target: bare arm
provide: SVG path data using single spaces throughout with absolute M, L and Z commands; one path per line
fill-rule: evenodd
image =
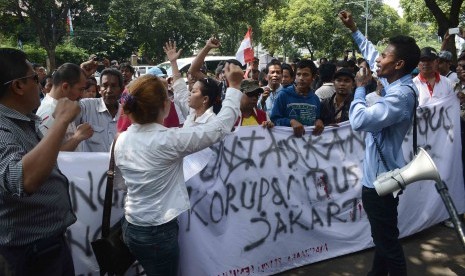
M 56 163 L 60 147 L 68 125 L 80 111 L 79 103 L 64 99 L 60 99 L 57 104 L 55 112 L 57 115 L 54 125 L 49 129 L 48 133 L 30 152 L 23 156 L 22 160 L 23 166 L 23 188 L 25 192 L 30 194 L 33 193 L 40 188 L 40 187 L 49 176 Z
M 443 50 L 447 50 L 446 48 L 450 38 L 449 31 L 447 30 L 444 36 L 441 46 L 440 50 L 443 51 Z
M 193 61 L 190 68 L 189 67 L 189 72 L 195 80 L 200 79 L 207 77 L 200 70 L 204 62 L 206 56 L 207 56 L 211 49 L 218 48 L 221 46 L 220 42 L 218 39 L 211 37 L 207 42 L 203 49 L 201 50 Z

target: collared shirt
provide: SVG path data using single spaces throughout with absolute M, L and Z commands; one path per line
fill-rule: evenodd
M 183 168 L 183 157 L 208 147 L 221 139 L 230 132 L 239 114 L 240 101 L 242 94 L 238 89 L 228 88 L 219 114 L 213 119 L 207 123 L 193 127 L 173 128 L 169 129 L 157 123 L 139 124 L 133 124 L 124 132 L 120 134 L 115 146 L 115 163 L 120 170 L 127 186 L 127 196 L 125 204 L 125 217 L 130 223 L 141 226 L 155 226 L 171 221 L 190 207 L 189 199 L 184 179 Z
M 458 76 L 456 72 L 450 71 L 444 76 L 447 77 L 454 85 L 460 82 L 460 79 L 459 81 Z
M 38 144 L 42 136 L 38 128 L 40 118 L 32 114 L 26 116 L 12 109 L 0 104 L 0 235 L 0 246 L 21 246 L 30 244 L 40 239 L 64 232 L 66 228 L 75 222 L 76 218 L 72 210 L 68 189 L 69 185 L 67 178 L 63 175 L 55 165 L 45 183 L 34 193 L 30 195 L 25 194 L 23 188 L 23 167 L 22 158 Z
M 427 79 L 426 79 L 420 74 L 413 79 L 413 81 L 417 88 L 419 92 L 418 102 L 420 107 L 422 106 L 435 101 L 442 98 L 447 97 L 454 93 L 453 85 L 449 79 L 436 73 L 435 76 L 435 85 L 431 86 Z
M 365 156 L 363 163 L 363 175 L 362 184 L 367 187 L 374 188 L 373 183 L 378 175 L 387 171 L 383 164 L 376 148 L 373 136 L 377 139 L 389 170 L 399 168 L 405 165 L 401 146 L 405 136 L 412 124 L 413 110 L 415 102 L 414 91 L 417 93 L 416 88 L 412 81 L 411 75 L 408 74 L 389 84 L 385 78 L 380 79 L 384 86 L 384 95 L 371 106 L 367 107 L 365 88 L 361 87 L 357 88 L 350 108 L 349 117 L 350 123 L 353 129 L 359 131 L 366 131 L 373 134 L 366 135 L 365 141 L 366 145 Z M 364 57 L 373 69 L 378 53 L 372 44 L 358 31 L 352 34 L 355 41 L 359 47 Z
M 121 113 L 121 109 L 119 106 L 117 114 L 113 118 L 108 110 L 102 98 L 88 98 L 80 100 L 81 113 L 77 117 L 74 124 L 79 125 L 83 123 L 89 123 L 94 131 L 93 135 L 88 139 L 81 142 L 81 150 L 84 152 L 109 152 L 117 131 L 117 122 Z
M 321 119 L 324 125 L 326 125 L 343 122 L 349 120 L 349 111 L 350 105 L 353 99 L 353 94 L 348 95 L 344 101 L 341 106 L 337 106 L 336 101 L 336 93 L 331 97 L 326 99 L 321 102 Z
M 195 113 L 192 113 L 188 115 L 184 123 L 184 126 L 182 127 L 189 127 L 207 123 L 208 122 L 212 120 L 212 119 L 216 117 L 216 115 L 213 111 L 213 107 L 209 107 L 201 116 L 197 117 L 196 117 Z
M 271 87 L 267 86 L 269 89 L 270 87 L 270 93 L 268 97 L 265 101 L 265 105 L 262 105 L 261 102 L 262 96 L 263 94 L 259 97 L 257 105 L 258 108 L 264 111 L 270 116 L 272 110 L 276 99 L 279 93 L 283 88 L 283 86 L 281 85 L 275 90 L 271 90 Z
M 48 94 L 46 94 L 39 107 L 36 113 L 41 119 L 39 126 L 40 131 L 42 132 L 43 136 L 46 136 L 47 132 L 53 126 L 55 118 L 52 116 L 55 110 L 57 104 L 57 100 L 51 97 L 48 92 Z M 76 132 L 77 128 L 74 122 L 71 122 L 68 126 L 64 138 L 63 142 L 65 142 L 71 138 L 74 134 Z M 80 151 L 80 147 L 81 143 L 80 144 L 75 151 Z

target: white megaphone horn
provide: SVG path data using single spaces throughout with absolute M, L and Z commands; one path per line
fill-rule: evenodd
M 434 180 L 437 182 L 442 182 L 436 166 L 431 158 L 423 148 L 419 147 L 419 152 L 413 159 L 413 160 L 403 167 L 380 174 L 374 183 L 374 185 L 378 195 L 383 196 L 393 192 L 394 197 L 409 184 L 421 180 Z

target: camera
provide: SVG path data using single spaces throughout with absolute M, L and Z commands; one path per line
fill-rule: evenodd
M 460 31 L 458 27 L 454 28 L 449 28 L 449 35 L 455 34 L 459 34 L 459 30 Z

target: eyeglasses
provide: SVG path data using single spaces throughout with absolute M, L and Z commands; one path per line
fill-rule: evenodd
M 23 77 L 17 78 L 6 82 L 4 83 L 3 84 L 3 85 L 7 85 L 11 83 L 16 80 L 20 80 L 24 79 L 33 78 L 34 81 L 38 84 L 39 84 L 39 77 L 37 73 L 36 73 Z

